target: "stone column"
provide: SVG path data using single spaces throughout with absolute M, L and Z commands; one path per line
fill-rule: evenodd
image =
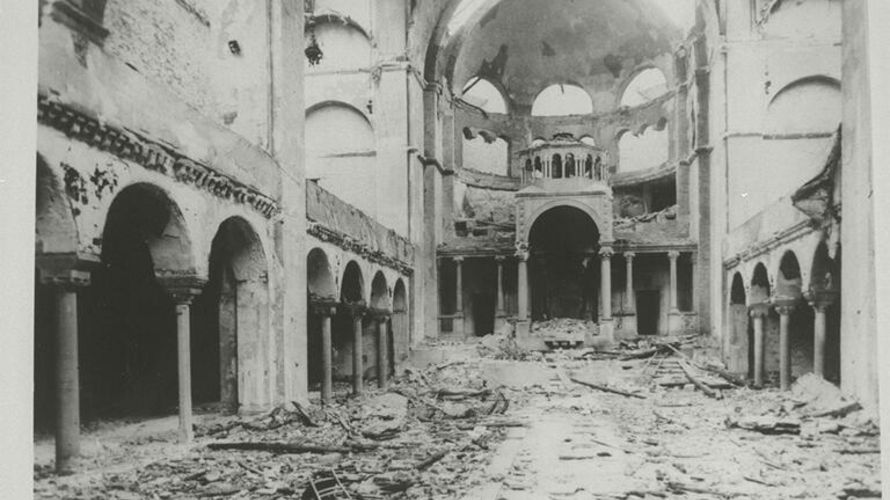
M 678 312 L 678 300 L 677 265 L 677 260 L 681 252 L 673 250 L 675 251 L 669 251 L 667 255 L 668 255 L 670 263 L 670 299 L 669 303 L 670 307 L 670 312 L 674 313 Z
M 353 359 L 352 368 L 353 374 L 352 378 L 354 395 L 361 395 L 363 392 L 363 376 L 364 372 L 363 361 L 363 336 L 362 319 L 365 313 L 365 309 L 363 304 L 353 304 L 347 306 L 347 310 L 351 317 L 353 322 Z
M 56 319 L 56 400 L 55 443 L 56 471 L 65 472 L 70 471 L 70 461 L 80 453 L 79 439 L 80 421 L 78 338 L 78 316 L 77 309 L 78 289 L 90 285 L 90 272 L 68 268 L 63 270 L 40 269 L 40 283 L 53 287 L 55 293 Z
M 601 297 L 602 310 L 600 316 L 603 321 L 610 321 L 612 318 L 611 303 L 612 298 L 611 295 L 612 290 L 611 283 L 611 258 L 615 251 L 610 247 L 606 246 L 601 248 L 599 254 L 601 258 L 601 289 L 600 293 Z
M 833 303 L 836 297 L 836 292 L 824 291 L 815 292 L 809 291 L 805 297 L 809 304 L 814 310 L 814 351 L 813 368 L 816 375 L 824 378 L 825 356 L 825 347 L 827 331 L 827 310 Z
M 388 353 L 387 330 L 387 326 L 391 313 L 388 311 L 379 311 L 375 313 L 375 318 L 377 334 L 377 370 L 378 388 L 386 389 L 388 382 Z
M 495 260 L 497 268 L 496 302 L 495 323 L 495 330 L 498 331 L 503 326 L 505 317 L 503 281 L 503 269 L 505 258 L 504 256 L 496 256 Z
M 754 382 L 755 386 L 762 386 L 764 377 L 764 320 L 769 308 L 768 304 L 763 303 L 750 306 L 749 311 L 750 316 L 753 322 L 754 350 Z
M 517 320 L 522 321 L 528 320 L 529 315 L 529 292 L 528 273 L 527 268 L 529 255 L 527 251 L 518 251 L 516 255 L 518 259 L 517 266 L 518 273 L 517 300 Z
M 321 399 L 323 403 L 328 404 L 332 401 L 333 392 L 332 385 L 332 318 L 336 313 L 336 306 L 334 302 L 328 303 L 323 302 L 314 304 L 315 313 L 320 316 L 321 321 L 322 347 L 322 366 L 323 376 L 321 394 Z
M 794 309 L 794 305 L 792 301 L 787 299 L 780 299 L 773 302 L 776 310 L 779 315 L 780 337 L 780 388 L 783 390 L 788 390 L 791 382 L 791 364 L 790 341 L 790 316 Z
M 206 280 L 195 276 L 174 276 L 158 279 L 170 295 L 175 305 L 177 332 L 177 367 L 179 399 L 179 439 L 181 443 L 190 443 L 193 437 L 192 418 L 191 369 L 190 346 L 190 305 L 194 298 L 200 294 Z
M 463 305 L 463 296 L 462 289 L 463 283 L 462 274 L 462 266 L 464 259 L 463 255 L 452 258 L 455 263 L 455 295 L 456 299 L 455 310 L 455 317 L 453 325 L 453 333 L 461 337 L 463 336 L 465 331 Z
M 627 310 L 625 312 L 631 313 L 635 312 L 635 301 L 633 285 L 633 260 L 635 256 L 635 252 L 625 252 L 624 256 L 626 260 L 626 306 Z

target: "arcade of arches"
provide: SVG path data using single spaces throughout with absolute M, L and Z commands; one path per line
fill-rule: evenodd
M 870 141 L 870 123 L 861 110 L 869 69 L 853 54 L 862 43 L 854 2 L 835 0 L 724 2 L 689 0 L 688 12 L 667 12 L 654 0 L 543 1 L 517 0 L 342 1 L 270 2 L 151 1 L 138 10 L 122 1 L 63 1 L 41 4 L 38 116 L 34 406 L 37 431 L 55 434 L 59 469 L 78 453 L 80 424 L 108 418 L 178 415 L 180 440 L 192 439 L 194 412 L 254 413 L 291 401 L 330 401 L 364 393 L 370 380 L 385 389 L 427 340 L 463 341 L 494 333 L 512 337 L 523 349 L 547 349 L 535 326 L 572 318 L 585 325 L 583 344 L 600 348 L 642 337 L 702 335 L 731 373 L 785 389 L 806 372 L 821 376 L 871 406 L 878 404 L 872 218 L 870 156 L 850 153 Z

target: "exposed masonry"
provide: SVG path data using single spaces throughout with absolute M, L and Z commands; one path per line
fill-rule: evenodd
M 125 127 L 116 127 L 103 123 L 99 118 L 88 111 L 80 110 L 60 102 L 41 92 L 38 96 L 38 122 L 56 129 L 70 137 L 125 160 L 134 161 L 145 168 L 163 174 L 220 198 L 249 205 L 269 219 L 281 211 L 278 203 L 270 197 L 247 185 L 183 155 L 171 147 L 149 139 Z

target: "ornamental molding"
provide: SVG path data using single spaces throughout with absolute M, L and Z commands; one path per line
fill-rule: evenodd
M 55 129 L 74 139 L 124 160 L 134 162 L 146 169 L 160 173 L 219 198 L 249 205 L 269 220 L 282 210 L 274 199 L 249 186 L 198 161 L 188 158 L 174 148 L 149 139 L 125 127 L 117 127 L 106 124 L 90 113 L 60 102 L 54 98 L 42 93 L 38 97 L 37 122 Z
M 371 247 L 365 243 L 344 233 L 328 227 L 316 221 L 309 219 L 307 223 L 307 233 L 320 241 L 332 244 L 345 251 L 353 253 L 369 261 L 395 270 L 401 274 L 408 277 L 413 276 L 414 270 L 410 264 Z

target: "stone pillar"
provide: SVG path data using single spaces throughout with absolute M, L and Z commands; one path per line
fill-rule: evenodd
M 461 255 L 453 258 L 455 265 L 455 295 L 456 299 L 455 308 L 455 317 L 453 325 L 453 334 L 463 338 L 465 330 L 463 306 L 463 291 L 462 266 L 464 259 Z
M 769 308 L 768 304 L 763 303 L 750 306 L 749 311 L 750 316 L 753 322 L 754 350 L 754 382 L 755 386 L 762 386 L 764 377 L 764 320 Z
M 824 378 L 825 358 L 825 347 L 827 331 L 827 309 L 833 304 L 836 297 L 836 292 L 828 291 L 810 291 L 804 296 L 814 311 L 814 347 L 813 370 L 816 375 Z
M 377 373 L 378 387 L 382 389 L 386 388 L 388 384 L 388 354 L 387 331 L 387 326 L 391 313 L 387 311 L 378 311 L 375 315 L 376 328 L 377 332 Z
M 364 372 L 363 361 L 363 335 L 362 320 L 365 310 L 364 305 L 354 304 L 346 307 L 353 321 L 353 364 L 352 369 L 353 395 L 361 395 L 363 392 L 363 376 Z
M 496 302 L 495 323 L 495 331 L 499 331 L 504 326 L 505 317 L 503 279 L 503 269 L 505 258 L 504 256 L 496 256 L 495 260 L 497 268 Z
M 176 313 L 177 337 L 177 367 L 179 399 L 179 439 L 181 443 L 191 443 L 193 436 L 192 419 L 191 368 L 190 345 L 190 305 L 193 299 L 200 294 L 206 280 L 195 276 L 171 276 L 158 279 L 170 295 L 175 305 Z
M 517 319 L 520 321 L 526 321 L 529 316 L 529 292 L 528 273 L 527 268 L 529 255 L 527 251 L 521 251 L 516 253 L 518 258 L 517 267 L 518 272 L 517 301 Z
M 624 256 L 626 260 L 626 306 L 627 310 L 624 312 L 631 313 L 635 313 L 635 301 L 633 285 L 633 260 L 635 256 L 635 252 L 625 252 Z
M 320 303 L 314 304 L 315 313 L 320 317 L 321 321 L 322 347 L 322 368 L 323 374 L 321 394 L 321 399 L 324 404 L 329 404 L 332 400 L 333 393 L 332 386 L 332 318 L 336 313 L 336 307 L 334 302 L 329 303 Z
M 600 315 L 602 321 L 611 321 L 612 317 L 611 303 L 612 299 L 611 295 L 612 291 L 611 282 L 611 258 L 614 253 L 613 249 L 609 246 L 600 248 L 601 266 L 601 289 L 600 293 L 601 297 L 602 310 Z
M 56 318 L 56 400 L 55 443 L 56 471 L 65 472 L 70 470 L 70 461 L 80 453 L 79 439 L 80 415 L 78 340 L 78 316 L 77 309 L 78 289 L 90 285 L 90 272 L 68 268 L 61 270 L 40 269 L 40 283 L 53 287 L 55 294 Z
M 670 299 L 669 304 L 671 313 L 678 313 L 678 300 L 677 265 L 677 260 L 681 252 L 673 250 L 675 251 L 669 251 L 667 255 L 668 255 L 670 263 Z
M 791 383 L 791 364 L 790 341 L 790 316 L 794 309 L 794 305 L 792 301 L 785 299 L 774 301 L 775 309 L 779 315 L 780 337 L 780 388 L 783 390 L 788 390 Z

